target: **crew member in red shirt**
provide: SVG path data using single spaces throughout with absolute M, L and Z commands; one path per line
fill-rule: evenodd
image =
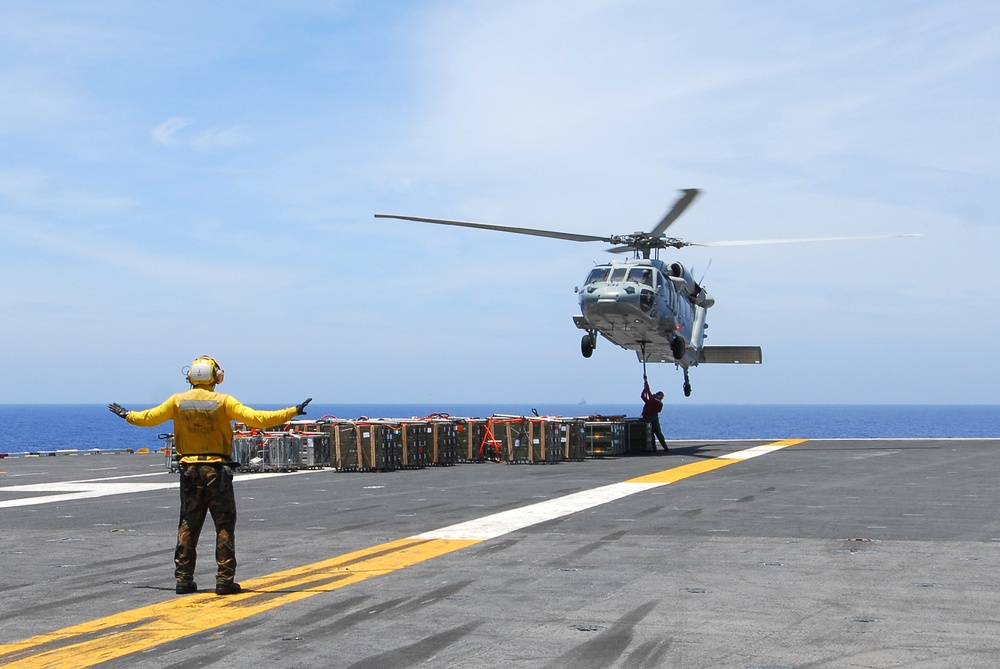
M 640 396 L 644 403 L 642 411 L 642 419 L 652 426 L 652 430 L 654 437 L 654 451 L 655 449 L 655 440 L 658 440 L 664 451 L 670 452 L 660 426 L 659 415 L 663 407 L 663 401 L 664 394 L 661 390 L 653 394 L 649 386 L 648 381 L 644 374 L 644 387 Z

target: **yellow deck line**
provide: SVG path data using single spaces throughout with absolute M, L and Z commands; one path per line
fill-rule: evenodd
M 628 483 L 648 483 L 669 484 L 687 478 L 746 460 L 751 458 L 805 442 L 805 439 L 788 439 L 748 449 L 731 454 L 688 464 L 629 480 Z
M 403 539 L 321 562 L 242 582 L 246 592 L 223 598 L 211 592 L 187 596 L 116 614 L 27 639 L 23 641 L 0 646 L 0 665 L 21 668 L 88 667 L 238 621 L 274 608 L 388 573 L 461 549 L 479 542 L 442 540 L 418 541 Z
M 0 646 L 0 665 L 18 669 L 88 667 L 236 622 L 271 609 L 402 569 L 483 542 L 474 533 L 465 538 L 449 538 L 448 529 L 457 530 L 469 524 L 464 523 L 443 529 L 441 538 L 433 532 L 381 544 L 321 561 L 242 582 L 244 593 L 227 597 L 218 597 L 212 592 L 181 597 L 101 618 Z M 588 490 L 562 498 L 579 500 L 575 504 L 555 504 L 546 518 L 540 509 L 560 500 L 553 500 L 521 508 L 530 520 L 507 526 L 511 531 L 652 488 L 671 483 L 799 443 L 806 440 L 786 440 L 716 458 L 695 462 L 597 489 L 609 491 L 605 498 Z M 512 512 L 503 512 L 494 516 L 505 516 Z M 497 536 L 495 531 L 484 536 Z

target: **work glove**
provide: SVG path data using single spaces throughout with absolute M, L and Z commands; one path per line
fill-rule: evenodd
M 125 408 L 120 405 L 116 403 L 112 403 L 108 405 L 108 409 L 113 413 L 117 415 L 122 419 L 126 419 L 129 412 Z
M 296 406 L 297 415 L 306 415 L 305 407 L 312 401 L 312 398 L 307 398 L 306 400 Z

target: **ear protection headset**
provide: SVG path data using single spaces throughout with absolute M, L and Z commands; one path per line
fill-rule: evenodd
M 186 375 L 188 381 L 192 386 L 199 385 L 216 385 L 222 383 L 224 379 L 224 371 L 215 359 L 208 356 L 202 356 L 191 363 Z

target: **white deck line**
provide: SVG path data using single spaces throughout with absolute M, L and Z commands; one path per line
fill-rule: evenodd
M 632 495 L 669 484 L 668 482 L 638 482 L 626 481 L 570 494 L 565 496 L 494 514 L 417 535 L 413 539 L 430 540 L 438 539 L 453 540 L 485 541 L 538 524 L 560 518 Z M 794 441 L 763 445 L 717 457 L 721 460 L 743 461 L 780 450 L 799 442 Z

